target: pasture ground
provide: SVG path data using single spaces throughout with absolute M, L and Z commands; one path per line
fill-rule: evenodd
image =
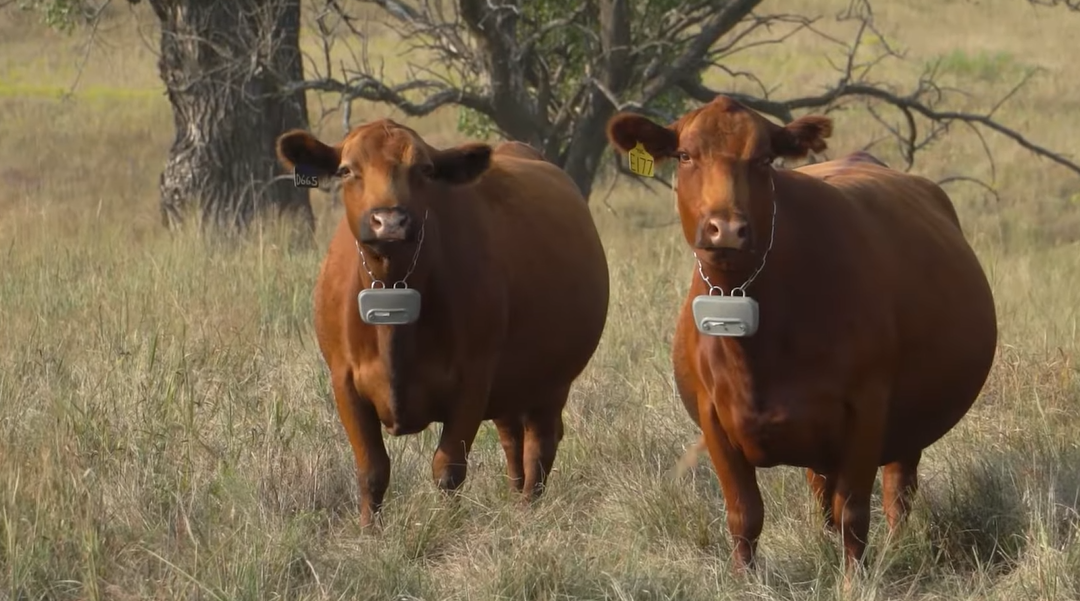
M 908 530 L 889 542 L 876 496 L 868 575 L 847 593 L 841 591 L 839 542 L 824 536 L 800 469 L 782 467 L 760 472 L 767 506 L 760 573 L 744 581 L 728 573 L 730 545 L 718 483 L 706 457 L 683 483 L 667 473 L 697 433 L 671 390 L 669 349 L 673 317 L 691 276 L 691 258 L 674 226 L 670 192 L 623 181 L 610 191 L 601 183 L 592 203 L 608 251 L 613 289 L 609 322 L 601 348 L 575 388 L 566 417 L 567 429 L 547 496 L 529 512 L 512 504 L 504 479 L 504 462 L 493 426 L 482 428 L 459 503 L 441 500 L 429 478 L 437 430 L 388 442 L 394 466 L 384 534 L 374 538 L 358 532 L 353 460 L 336 415 L 311 326 L 313 280 L 337 213 L 316 195 L 319 248 L 298 248 L 271 225 L 239 244 L 210 244 L 191 234 L 169 235 L 159 225 L 156 183 L 173 135 L 170 110 L 156 75 L 152 16 L 142 7 L 115 11 L 71 99 L 58 97 L 74 80 L 81 39 L 48 32 L 30 16 L 0 14 L 0 599 L 718 599 L 1064 599 L 1080 599 L 1080 378 L 1075 367 L 1080 286 L 1080 182 L 1073 174 L 992 134 L 1000 201 L 968 183 L 948 187 L 995 289 L 1002 331 L 997 361 L 982 398 L 961 425 L 924 455 L 921 494 Z M 1073 51 L 1080 14 L 1034 9 L 1022 0 L 878 2 L 878 23 L 917 66 L 941 57 L 949 81 L 973 91 L 970 107 L 985 106 L 1030 66 L 1045 70 L 997 116 L 1049 147 L 1080 156 L 1080 78 Z M 802 35 L 782 46 L 767 46 L 736 59 L 788 95 L 812 93 L 832 77 L 825 59 L 832 50 Z M 990 172 L 976 137 L 960 127 L 920 158 L 915 171 L 936 178 L 958 173 L 986 177 Z M 864 111 L 839 112 L 828 157 L 859 148 L 882 132 Z M 410 122 L 438 145 L 459 141 L 452 110 Z M 795 0 L 783 9 L 833 15 L 845 0 Z M 918 70 L 884 65 L 879 75 L 910 86 Z M 339 116 L 333 113 L 313 127 L 334 141 L 341 133 Z M 353 121 L 395 111 L 363 105 Z M 873 149 L 892 164 L 900 160 L 888 144 Z

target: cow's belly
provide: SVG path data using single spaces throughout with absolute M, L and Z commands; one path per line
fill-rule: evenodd
M 518 403 L 514 398 L 527 399 L 531 396 L 537 396 L 539 401 L 546 403 L 547 398 L 539 398 L 569 386 L 588 364 L 596 350 L 605 325 L 606 295 L 598 293 L 589 296 L 590 287 L 580 285 L 576 288 L 566 287 L 567 292 L 544 302 L 523 304 L 511 307 L 507 327 L 507 336 L 499 356 L 499 367 L 493 389 L 493 395 L 514 405 Z
M 950 355 L 943 355 L 936 364 L 917 365 L 913 362 L 899 373 L 891 396 L 882 460 L 882 464 L 900 459 L 935 443 L 959 423 L 977 399 L 985 383 L 993 359 L 992 348 L 984 350 L 960 349 Z
M 883 463 L 895 460 L 931 445 L 957 425 L 971 407 L 983 388 L 992 365 L 996 349 L 996 319 L 988 292 L 985 299 L 970 295 L 952 299 L 951 306 L 938 305 L 938 320 L 921 335 L 912 337 L 902 343 L 890 400 Z M 928 309 L 924 314 L 933 314 Z

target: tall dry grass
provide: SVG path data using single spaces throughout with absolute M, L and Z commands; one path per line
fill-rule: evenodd
M 311 292 L 315 271 L 336 214 L 319 196 L 319 249 L 296 247 L 272 224 L 231 245 L 161 231 L 156 204 L 156 181 L 173 134 L 170 113 L 156 77 L 150 14 L 140 9 L 110 20 L 73 97 L 62 101 L 54 93 L 73 82 L 80 46 L 8 11 L 0 14 L 0 342 L 0 599 L 831 599 L 841 596 L 839 542 L 823 535 L 800 470 L 782 467 L 761 472 L 767 515 L 760 573 L 746 580 L 730 576 L 722 499 L 711 466 L 703 460 L 688 482 L 674 482 L 667 473 L 696 431 L 672 392 L 668 352 L 674 314 L 691 276 L 690 257 L 675 231 L 670 195 L 626 182 L 597 192 L 593 205 L 611 263 L 612 297 L 609 322 L 601 347 L 574 391 L 567 414 L 567 433 L 546 498 L 530 511 L 516 509 L 508 493 L 495 429 L 485 424 L 472 455 L 468 482 L 456 504 L 442 499 L 428 479 L 437 430 L 388 442 L 394 464 L 383 535 L 359 534 L 352 458 L 339 424 L 311 328 Z M 1080 266 L 1080 180 L 995 137 L 1000 203 L 972 185 L 949 187 L 994 287 L 1002 326 L 998 359 L 982 398 L 960 426 L 925 454 L 920 497 L 910 527 L 896 540 L 888 540 L 876 497 L 868 574 L 849 594 L 864 599 L 1080 599 L 1080 388 L 1075 367 Z M 1032 9 L 1020 0 L 950 1 L 880 3 L 877 18 L 917 63 L 941 57 L 953 81 L 976 91 L 973 104 L 1003 90 L 1024 67 L 1041 66 L 1047 73 L 1000 111 L 1000 118 L 1051 147 L 1078 154 L 1080 78 L 1069 52 L 1080 16 Z M 827 78 L 821 45 L 798 41 L 748 54 L 740 60 L 792 94 L 814 92 Z M 989 174 L 976 139 L 961 130 L 926 153 L 916 170 L 934 177 L 956 173 Z M 862 146 L 880 132 L 866 114 L 838 114 L 832 155 Z M 457 141 L 452 111 L 421 120 L 406 120 L 441 145 Z M 838 1 L 799 0 L 784 9 L 831 14 Z M 315 127 L 332 140 L 341 133 L 334 116 Z M 896 68 L 889 78 L 910 82 L 916 70 Z M 366 105 L 358 118 L 396 113 Z M 882 157 L 895 163 L 895 151 L 882 146 Z

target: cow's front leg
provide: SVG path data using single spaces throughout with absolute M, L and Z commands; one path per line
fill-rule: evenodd
M 735 553 L 735 568 L 737 572 L 752 569 L 755 564 L 756 546 L 764 524 L 764 506 L 754 467 L 749 463 L 740 451 L 733 446 L 722 426 L 711 398 L 702 394 L 699 403 L 699 415 L 705 441 L 722 489 L 727 513 L 727 522 Z
M 341 422 L 345 430 L 354 455 L 357 471 L 360 501 L 360 522 L 363 527 L 372 526 L 381 508 L 389 482 L 391 465 L 382 437 L 377 413 L 370 400 L 362 397 L 357 393 L 351 375 L 346 372 L 336 372 L 332 374 L 333 392 Z

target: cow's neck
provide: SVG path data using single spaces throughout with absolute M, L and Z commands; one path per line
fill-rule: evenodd
M 437 238 L 429 231 L 414 259 L 414 249 L 404 249 L 388 256 L 380 256 L 363 245 L 358 246 L 361 256 L 359 272 L 361 288 L 384 287 L 388 288 L 408 286 L 421 294 L 420 320 L 411 324 L 374 327 L 378 354 L 383 365 L 389 388 L 387 402 L 394 416 L 394 425 L 389 429 L 392 433 L 413 431 L 426 425 L 417 417 L 426 414 L 424 408 L 416 405 L 421 399 L 416 396 L 419 383 L 415 375 L 418 363 L 419 341 L 424 331 L 440 324 L 437 275 L 440 254 L 436 249 Z
M 759 271 L 748 286 L 747 283 L 761 264 L 761 257 L 760 253 L 748 256 L 735 265 L 731 261 L 715 260 L 705 254 L 695 253 L 696 262 L 693 274 L 694 279 L 693 286 L 696 294 L 711 294 L 725 296 L 745 294 L 747 296 L 753 296 L 753 292 L 759 290 L 761 286 L 756 282 L 764 276 Z
M 767 309 L 775 304 L 775 294 L 765 287 L 771 282 L 766 269 L 746 288 L 746 295 L 759 303 L 759 324 L 756 332 L 748 337 L 698 335 L 698 339 L 704 346 L 700 347 L 709 358 L 705 360 L 711 363 L 715 360 L 714 369 L 722 365 L 721 372 L 713 372 L 717 377 L 716 384 L 722 388 L 722 394 L 734 404 L 740 405 L 753 404 L 757 380 L 754 374 L 767 367 L 760 360 L 768 355 L 762 352 L 769 344 L 767 340 L 775 330 L 772 323 L 767 323 L 770 313 Z M 733 288 L 744 284 L 756 263 L 747 268 L 736 270 L 720 269 L 703 261 L 700 272 L 695 264 L 690 292 L 691 297 L 709 294 L 709 285 L 703 281 L 702 273 L 716 286 L 722 288 L 728 296 Z
M 361 288 L 383 288 L 404 287 L 420 289 L 425 279 L 425 272 L 429 271 L 424 264 L 430 257 L 431 240 L 426 240 L 422 245 L 412 244 L 382 255 L 367 245 L 357 243 L 357 249 L 360 259 L 359 274 Z

